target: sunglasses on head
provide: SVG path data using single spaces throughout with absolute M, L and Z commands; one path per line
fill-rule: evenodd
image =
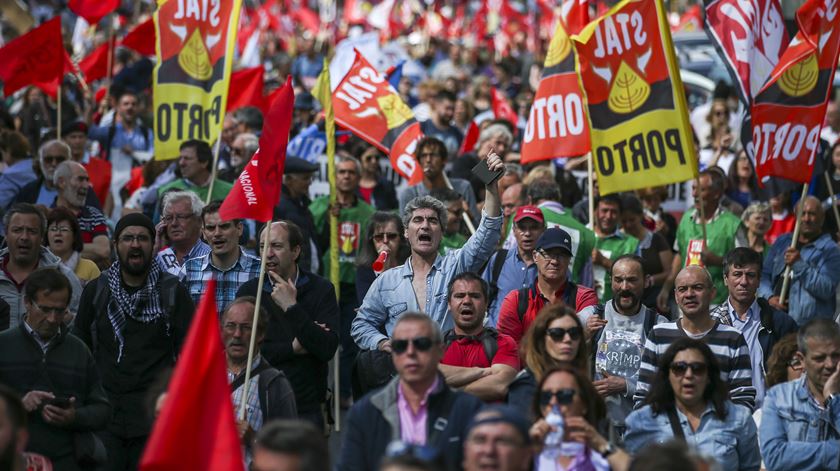
M 540 392 L 540 405 L 544 407 L 550 404 L 553 397 L 558 405 L 567 405 L 571 403 L 576 393 L 576 389 L 561 389 L 556 391 L 552 391 L 544 390 Z
M 677 376 L 681 377 L 686 373 L 689 368 L 692 370 L 695 375 L 704 375 L 707 371 L 707 364 L 700 362 L 685 362 L 681 361 L 672 363 L 670 367 L 670 371 Z
M 409 344 L 412 344 L 416 350 L 423 352 L 427 351 L 433 346 L 433 341 L 428 337 L 418 337 L 411 339 L 393 339 L 391 343 L 392 351 L 397 354 L 403 354 L 408 350 Z
M 567 329 L 558 327 L 550 328 L 547 329 L 547 334 L 555 341 L 562 341 L 568 333 L 571 340 L 575 341 L 580 339 L 582 334 L 582 329 L 576 326 Z

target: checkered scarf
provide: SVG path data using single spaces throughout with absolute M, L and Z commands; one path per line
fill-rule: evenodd
M 121 362 L 125 341 L 123 335 L 123 331 L 128 317 L 145 324 L 153 323 L 162 316 L 163 312 L 157 287 L 161 273 L 161 269 L 157 262 L 153 259 L 144 285 L 137 291 L 131 294 L 126 291 L 121 280 L 121 273 L 119 259 L 110 266 L 109 273 L 108 286 L 111 294 L 108 306 L 108 316 L 115 333 L 119 347 L 117 363 Z M 168 321 L 166 328 L 168 333 L 169 328 Z

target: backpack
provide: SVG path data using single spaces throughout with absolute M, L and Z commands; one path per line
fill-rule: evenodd
M 268 392 L 274 380 L 283 375 L 283 373 L 263 360 L 257 367 L 252 369 L 251 374 L 251 378 L 258 376 L 258 395 L 261 412 L 263 418 L 270 418 L 269 402 L 268 397 Z M 245 375 L 241 373 L 230 385 L 232 394 L 245 383 Z
M 529 288 L 522 288 L 518 290 L 518 299 L 517 312 L 520 323 L 522 323 L 529 304 L 532 293 L 536 295 L 533 286 Z M 567 306 L 571 306 L 576 310 L 576 305 L 577 285 L 569 280 L 568 282 L 568 287 L 563 294 L 563 301 Z
M 488 363 L 492 365 L 492 361 L 498 350 L 498 331 L 493 328 L 485 328 L 477 339 L 481 341 L 485 355 L 488 361 Z M 444 352 L 458 338 L 453 328 L 444 333 Z
M 500 249 L 496 251 L 496 255 L 492 266 L 491 277 L 489 284 L 488 302 L 494 301 L 498 295 L 499 291 L 498 282 L 504 263 L 508 253 L 508 249 Z

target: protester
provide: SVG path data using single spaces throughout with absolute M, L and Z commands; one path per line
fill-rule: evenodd
M 0 135 L 0 157 L 5 168 L 0 176 L 0 209 L 6 210 L 18 198 L 20 193 L 30 184 L 37 181 L 37 177 L 33 170 L 33 164 L 30 152 L 30 147 L 25 136 L 15 131 L 3 131 Z M 60 158 L 66 158 L 62 152 Z
M 592 259 L 596 293 L 600 302 L 604 302 L 612 297 L 612 291 L 609 274 L 614 260 L 625 254 L 640 255 L 639 240 L 632 236 L 620 231 L 620 220 L 623 210 L 622 199 L 617 195 L 604 195 L 595 199 L 595 222 L 593 226 L 596 238 L 595 247 L 592 252 Z
M 393 212 L 378 211 L 372 215 L 365 231 L 365 239 L 359 250 L 359 254 L 356 258 L 356 274 L 355 281 L 357 299 L 364 299 L 372 283 L 380 273 L 402 264 L 408 258 L 410 250 L 405 237 L 405 231 L 400 217 Z M 373 268 L 374 262 L 380 257 L 383 251 L 386 255 L 379 274 Z
M 439 250 L 442 256 L 453 250 L 462 248 L 466 243 L 468 239 L 463 232 L 463 216 L 466 212 L 464 208 L 464 201 L 460 194 L 448 188 L 439 188 L 430 192 L 429 196 L 438 200 L 445 205 L 447 221 L 442 236 Z
M 15 172 L 12 167 L 3 172 L 3 178 L 14 179 L 14 184 L 20 185 L 20 189 L 8 203 L 15 202 L 22 202 L 47 206 L 52 206 L 57 195 L 54 178 L 54 173 L 59 164 L 70 159 L 71 153 L 69 146 L 62 141 L 50 140 L 41 145 L 38 151 L 37 167 L 38 179 L 29 179 L 26 175 Z M 6 135 L 6 141 L 12 145 L 7 151 L 15 152 L 13 136 Z M 32 170 L 36 167 L 34 162 L 30 162 Z M 89 204 L 90 200 L 86 199 L 85 203 Z M 4 207 L 8 207 L 7 203 Z
M 280 200 L 274 211 L 274 220 L 286 220 L 295 224 L 301 229 L 303 236 L 302 251 L 299 263 L 304 270 L 312 272 L 317 272 L 319 264 L 319 252 L 313 240 L 316 236 L 317 232 L 314 225 L 313 216 L 309 209 L 311 202 L 309 195 L 309 188 L 314 176 L 319 167 L 305 160 L 293 157 L 287 157 L 283 177 Z
M 362 169 L 361 177 L 359 183 L 359 193 L 362 199 L 367 203 L 373 206 L 378 210 L 393 210 L 398 208 L 398 202 L 393 183 L 381 175 L 381 168 L 379 162 L 382 155 L 380 150 L 373 146 L 360 146 L 361 151 L 356 157 L 361 161 Z
M 47 244 L 50 251 L 61 259 L 61 264 L 73 272 L 83 287 L 90 281 L 99 277 L 100 270 L 95 262 L 82 256 L 83 245 L 81 232 L 77 218 L 71 211 L 65 208 L 58 207 L 49 211 L 47 219 Z
M 674 255 L 670 245 L 661 233 L 648 229 L 644 224 L 644 210 L 640 201 L 635 195 L 627 194 L 622 199 L 622 208 L 621 225 L 623 231 L 639 240 L 638 250 L 644 264 L 644 271 L 650 281 L 645 283 L 644 293 L 642 299 L 643 304 L 652 309 L 656 309 L 656 298 L 661 289 L 663 283 L 670 273 Z
M 447 150 L 447 158 L 454 158 L 460 148 L 464 137 L 460 130 L 452 124 L 455 106 L 456 96 L 451 92 L 447 90 L 441 90 L 433 97 L 431 119 L 421 122 L 421 130 L 425 136 L 436 138 L 443 143 Z
M 71 295 L 71 286 L 65 275 L 53 268 L 40 268 L 27 278 L 23 297 L 26 313 L 20 325 L 0 334 L 0 383 L 11 387 L 20 394 L 29 419 L 29 441 L 27 449 L 50 458 L 56 470 L 81 470 L 98 463 L 77 461 L 77 434 L 83 434 L 90 442 L 98 441 L 92 434 L 104 429 L 111 414 L 111 408 L 90 352 L 81 340 L 68 332 L 65 322 Z
M 330 462 L 327 443 L 322 434 L 311 424 L 298 420 L 276 420 L 265 425 L 257 435 L 254 445 L 254 458 L 252 464 L 252 471 L 322 471 L 330 469 Z
M 643 203 L 645 214 L 645 225 L 650 229 L 662 235 L 668 241 L 669 247 L 673 247 L 678 226 L 675 217 L 669 213 L 665 211 L 662 205 L 664 201 L 668 199 L 668 187 L 655 187 L 653 188 L 645 188 L 637 190 L 636 193 Z
M 625 441 L 628 451 L 636 452 L 650 443 L 659 443 L 669 439 L 683 440 L 697 451 L 713 457 L 722 468 L 728 470 L 759 470 L 760 461 L 756 426 L 752 419 L 750 410 L 743 406 L 737 405 L 728 399 L 728 387 L 721 379 L 720 369 L 715 355 L 704 341 L 686 337 L 674 341 L 660 358 L 657 373 L 644 407 L 628 415 Z
M 115 228 L 113 246 L 118 257 L 109 268 L 85 287 L 72 333 L 83 340 L 92 353 L 104 387 L 114 411 L 106 430 L 99 435 L 108 451 L 107 469 L 136 469 L 151 428 L 150 418 L 144 413 L 143 405 L 147 391 L 161 372 L 173 366 L 183 343 L 194 312 L 194 305 L 187 289 L 178 282 L 178 278 L 162 270 L 152 256 L 155 230 L 152 220 L 142 214 L 134 213 L 121 218 Z
M 170 190 L 184 190 L 196 193 L 200 200 L 209 201 L 207 196 L 212 184 L 212 193 L 209 200 L 224 200 L 232 187 L 232 183 L 212 177 L 213 154 L 209 144 L 204 141 L 192 139 L 184 142 L 180 145 L 178 161 L 178 168 L 181 177 L 157 189 L 159 200 Z
M 206 256 L 211 250 L 209 245 L 200 238 L 202 230 L 202 212 L 205 205 L 193 191 L 169 191 L 163 196 L 162 203 L 161 219 L 156 227 L 155 250 L 155 259 L 164 271 L 176 276 L 180 274 L 182 266 L 189 259 Z
M 529 471 L 531 464 L 531 456 L 529 430 L 529 423 L 517 410 L 507 406 L 488 406 L 480 410 L 474 417 L 468 428 L 468 432 L 464 446 L 464 460 L 463 467 L 464 471 L 477 471 L 485 469 L 492 469 L 502 471 Z
M 86 169 L 79 163 L 72 161 L 65 161 L 58 165 L 54 171 L 53 180 L 57 195 L 52 207 L 64 208 L 72 212 L 77 218 L 82 238 L 83 245 L 82 254 L 86 257 L 91 259 L 99 265 L 107 266 L 110 259 L 110 242 L 108 235 L 107 221 L 101 211 L 85 203 L 90 187 L 90 181 Z
M 259 148 L 259 139 L 256 135 L 249 133 L 241 133 L 236 136 L 231 143 L 230 152 L 230 167 L 219 172 L 219 178 L 227 182 L 234 182 L 240 175 L 245 167 Z
M 768 253 L 769 249 L 769 245 L 765 238 L 771 224 L 772 212 L 769 204 L 764 202 L 756 201 L 747 206 L 741 216 L 741 220 L 743 224 L 737 235 L 736 245 L 740 247 L 747 247 L 763 255 Z

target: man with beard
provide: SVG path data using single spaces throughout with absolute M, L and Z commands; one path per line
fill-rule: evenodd
M 29 428 L 30 438 L 27 449 L 48 456 L 56 470 L 71 470 L 84 469 L 86 463 L 77 462 L 75 452 L 75 436 L 79 433 L 98 432 L 106 426 L 111 412 L 94 360 L 88 348 L 80 339 L 69 333 L 64 321 L 68 311 L 71 289 L 69 281 L 55 268 L 42 268 L 33 273 L 26 281 L 24 300 L 26 314 L 19 327 L 0 333 L 0 382 L 11 387 L 21 394 L 24 407 L 29 415 Z
M 77 311 L 82 290 L 81 284 L 75 274 L 61 263 L 61 259 L 42 246 L 46 236 L 47 220 L 41 211 L 33 205 L 25 203 L 19 203 L 12 206 L 3 218 L 6 229 L 6 248 L 0 251 L 0 297 L 10 306 L 10 327 L 14 328 L 18 325 L 25 311 L 22 294 L 25 282 L 30 274 L 40 267 L 55 267 L 70 281 L 72 294 L 69 308 L 72 314 Z
M 162 372 L 173 366 L 185 338 L 194 310 L 194 305 L 186 289 L 178 282 L 178 278 L 162 270 L 153 257 L 154 225 L 148 217 L 139 213 L 132 213 L 118 220 L 114 233 L 114 247 L 118 259 L 94 281 L 89 282 L 82 295 L 82 306 L 74 324 L 73 333 L 84 341 L 91 350 L 102 378 L 105 390 L 114 408 L 113 416 L 106 430 L 100 435 L 108 451 L 108 470 L 136 470 L 151 427 L 151 419 L 145 412 L 145 401 L 148 390 Z
M 604 303 L 612 297 L 612 291 L 609 274 L 614 260 L 622 255 L 629 254 L 639 255 L 639 240 L 620 231 L 619 220 L 623 210 L 621 198 L 616 194 L 597 197 L 595 201 L 595 219 L 594 230 L 596 237 L 595 247 L 592 251 L 593 274 L 595 282 L 595 288 L 600 302 Z
M 190 259 L 206 255 L 210 252 L 210 246 L 200 239 L 201 229 L 201 215 L 204 204 L 195 193 L 187 191 L 171 191 L 163 197 L 161 219 L 157 226 L 155 247 L 156 261 L 160 264 L 162 269 L 173 275 L 178 276 L 184 263 Z
M 579 314 L 591 340 L 594 369 L 594 386 L 606 403 L 611 437 L 620 444 L 625 430 L 625 419 L 633 408 L 633 398 L 646 339 L 654 325 L 668 320 L 645 306 L 641 302 L 647 278 L 641 258 L 635 255 L 626 254 L 617 258 L 612 265 L 611 281 L 613 296 L 607 303 L 588 308 Z
M 231 385 L 232 397 L 240 439 L 245 447 L 246 463 L 250 464 L 252 457 L 252 446 L 256 433 L 267 423 L 275 419 L 293 419 L 297 417 L 293 389 L 283 373 L 270 365 L 259 353 L 269 320 L 265 307 L 261 307 L 258 321 L 255 342 L 255 354 L 252 364 L 248 396 L 246 400 L 246 420 L 240 420 L 238 413 L 243 402 L 245 374 L 256 300 L 248 296 L 235 299 L 224 311 L 221 318 L 222 338 L 225 348 L 228 381 Z
M 801 325 L 816 317 L 834 318 L 836 303 L 836 289 L 840 280 L 840 250 L 829 234 L 821 232 L 826 213 L 817 198 L 810 196 L 802 202 L 799 237 L 794 248 L 790 247 L 793 234 L 789 233 L 778 237 L 767 253 L 766 262 L 762 271 L 759 295 L 767 299 L 772 307 L 786 311 L 792 319 Z M 788 295 L 784 305 L 779 302 L 783 278 L 787 266 L 791 266 L 791 276 Z
M 433 137 L 443 142 L 448 152 L 448 157 L 455 158 L 461 146 L 463 135 L 457 127 L 452 125 L 453 120 L 456 97 L 453 93 L 447 90 L 441 90 L 435 97 L 433 101 L 433 107 L 430 119 L 421 123 L 421 130 L 425 136 Z
M 441 360 L 440 369 L 449 386 L 461 389 L 476 396 L 485 401 L 501 401 L 506 397 L 508 384 L 513 380 L 520 368 L 516 342 L 511 337 L 499 333 L 493 328 L 484 326 L 487 304 L 488 284 L 474 272 L 464 272 L 454 277 L 449 287 L 449 306 L 453 316 L 454 328 L 444 333 L 444 354 Z
M 96 208 L 85 203 L 90 187 L 90 182 L 87 171 L 82 165 L 74 161 L 65 161 L 58 165 L 54 173 L 54 182 L 58 192 L 56 199 L 52 207 L 65 207 L 76 215 L 84 245 L 80 256 L 93 260 L 99 265 L 107 265 L 110 258 L 110 245 L 107 232 L 107 222 L 104 215 Z

